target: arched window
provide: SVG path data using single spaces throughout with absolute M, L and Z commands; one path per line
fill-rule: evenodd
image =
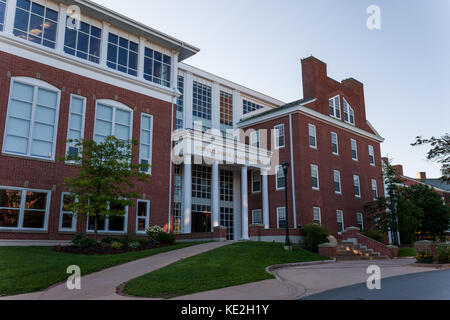
M 57 130 L 60 99 L 60 90 L 57 88 L 43 81 L 37 79 L 24 77 L 13 77 L 11 83 L 9 102 L 3 144 L 3 153 L 43 159 L 54 160 L 57 136 Z
M 117 101 L 103 99 L 105 100 L 97 100 L 96 105 L 96 109 L 94 129 L 94 140 L 97 142 L 101 142 L 109 136 L 112 135 L 118 139 L 124 141 L 128 141 L 132 139 L 133 112 L 131 108 Z

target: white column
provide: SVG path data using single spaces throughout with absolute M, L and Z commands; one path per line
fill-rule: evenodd
M 240 121 L 243 113 L 241 100 L 241 96 L 239 91 L 233 91 L 233 122 L 234 128 L 236 128 L 236 124 Z
M 220 207 L 219 203 L 220 199 L 219 180 L 220 179 L 219 174 L 219 166 L 217 161 L 215 161 L 212 166 L 212 178 L 211 182 L 212 184 L 211 189 L 212 195 L 212 228 L 217 227 L 220 225 L 219 217 L 220 215 Z
M 144 37 L 140 37 L 139 39 L 139 43 L 138 62 L 138 78 L 142 80 L 144 79 L 144 70 L 145 52 L 146 40 Z
M 59 6 L 59 19 L 57 32 L 56 43 L 56 50 L 61 53 L 64 51 L 65 32 L 67 20 L 67 8 L 65 5 L 61 4 Z
M 262 181 L 262 204 L 263 222 L 265 226 L 265 229 L 269 229 L 270 227 L 269 212 L 269 205 L 268 184 L 268 173 L 265 169 L 261 171 Z
M 192 206 L 192 171 L 191 156 L 187 154 L 184 158 L 184 175 L 183 180 L 184 190 L 183 213 L 183 234 L 191 233 L 191 224 L 192 212 L 191 214 Z
M 16 5 L 17 1 L 15 0 L 8 0 L 6 3 L 6 8 L 4 26 L 4 32 L 9 34 L 13 34 L 14 22 L 15 17 Z
M 214 82 L 212 86 L 212 125 L 211 123 L 212 129 L 214 129 L 220 130 L 220 86 L 218 83 Z
M 248 240 L 249 238 L 248 227 L 248 181 L 247 172 L 248 168 L 246 167 L 242 167 L 241 172 L 241 202 L 242 206 L 241 213 L 242 221 L 241 225 L 242 229 L 242 240 Z
M 106 22 L 103 22 L 102 31 L 101 49 L 100 54 L 100 65 L 106 67 L 107 63 L 108 40 L 109 36 L 109 28 L 110 24 Z
M 171 86 L 173 89 L 177 89 L 178 87 L 178 62 L 179 52 L 175 52 L 177 51 L 173 52 L 172 51 L 172 56 L 171 75 Z
M 193 76 L 192 74 L 187 72 L 185 77 L 184 100 L 184 128 L 189 129 L 193 128 Z

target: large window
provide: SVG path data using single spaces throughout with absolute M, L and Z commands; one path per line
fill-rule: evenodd
M 70 108 L 68 128 L 67 140 L 79 140 L 84 138 L 85 109 L 86 107 L 86 98 L 74 95 L 71 95 L 71 99 Z M 70 155 L 77 155 L 81 150 L 78 149 L 75 142 L 68 142 L 67 145 L 66 152 Z
M 264 108 L 264 107 L 255 103 L 244 99 L 243 102 L 243 114 L 245 115 L 251 112 Z
M 182 76 L 178 76 L 178 84 L 177 82 L 178 89 L 181 94 L 177 99 L 176 120 L 176 129 L 182 129 L 184 126 L 183 114 L 184 112 L 184 77 Z
M 309 144 L 311 148 L 313 148 L 317 149 L 317 142 L 316 127 L 315 125 L 309 124 L 308 128 L 309 132 Z
M 252 210 L 252 224 L 263 224 L 262 212 L 261 209 L 254 209 L 256 210 Z
M 192 165 L 192 198 L 211 199 L 211 167 L 198 165 Z
M 43 231 L 47 230 L 48 218 L 50 203 L 50 191 L 37 190 L 9 187 L 0 187 L 0 229 L 9 229 L 37 231 Z
M 344 97 L 343 99 L 343 103 L 344 117 L 344 121 L 354 125 L 355 123 L 355 117 L 354 110 L 348 103 Z
M 279 149 L 285 147 L 285 135 L 284 124 L 282 124 L 274 127 L 275 148 L 275 149 Z
M 341 188 L 341 184 L 340 171 L 336 170 L 334 170 L 334 190 L 336 194 L 341 194 L 342 192 Z
M 358 161 L 358 157 L 357 144 L 356 140 L 352 139 L 351 140 L 351 147 L 352 159 L 356 161 L 357 159 Z
M 338 139 L 338 135 L 336 133 L 332 132 L 331 133 L 331 139 L 332 153 L 335 155 L 339 155 Z
M 227 170 L 220 170 L 220 201 L 228 202 L 232 202 L 233 200 L 233 171 Z
M 282 166 L 277 166 L 276 169 L 276 189 L 279 190 L 284 190 L 286 186 L 286 178 Z
M 147 228 L 149 227 L 150 217 L 150 201 L 148 200 L 137 200 L 136 217 L 136 232 L 141 234 L 146 232 Z
M 180 234 L 182 230 L 181 229 L 182 219 L 181 214 L 182 210 L 182 206 L 181 202 L 176 202 L 174 203 L 173 216 L 173 233 L 176 234 Z
M 58 12 L 42 5 L 26 0 L 17 0 L 13 34 L 16 36 L 50 48 L 55 48 L 56 44 L 56 39 L 58 20 Z
M 252 187 L 252 193 L 260 193 L 261 191 L 261 175 L 259 170 L 253 170 L 252 173 L 251 177 Z
M 286 215 L 286 208 L 284 207 L 279 207 L 281 208 L 277 208 L 277 228 L 280 229 L 285 229 L 286 227 L 287 222 Z
M 114 101 L 104 100 L 97 100 L 94 135 L 94 141 L 100 142 L 107 138 L 108 136 L 113 135 L 118 139 L 124 141 L 128 141 L 131 139 L 132 129 L 132 111 L 127 107 Z
M 4 27 L 4 22 L 6 7 L 6 0 L 0 0 L 0 31 L 3 31 Z
M 321 225 L 321 209 L 318 207 L 314 207 L 313 210 L 313 220 L 314 224 Z
M 374 147 L 371 145 L 369 145 L 368 148 L 369 155 L 369 159 L 370 165 L 375 166 L 375 162 Z
M 229 93 L 222 91 L 220 93 L 220 123 L 226 126 L 231 127 L 233 126 L 233 95 Z
M 311 165 L 311 173 L 312 183 L 312 187 L 314 190 L 318 190 L 320 189 L 319 182 L 319 175 L 318 166 L 316 165 Z
M 153 118 L 151 115 L 143 114 L 141 116 L 141 122 L 140 145 L 140 164 L 147 166 L 146 172 L 150 174 L 151 173 L 152 153 L 152 144 L 153 122 Z
M 98 232 L 103 233 L 125 233 L 127 229 L 128 211 L 128 207 L 124 207 L 119 204 L 112 204 L 108 206 L 111 210 L 118 211 L 123 211 L 124 215 L 122 216 L 107 216 L 99 218 L 98 225 Z M 95 231 L 95 219 L 88 216 L 87 231 L 91 232 Z
M 336 211 L 337 215 L 337 229 L 338 233 L 342 233 L 343 232 L 345 227 L 344 224 L 344 217 L 343 212 L 342 210 L 338 210 Z
M 41 81 L 34 79 L 12 79 L 3 148 L 4 153 L 54 160 L 57 127 L 59 108 L 59 101 L 60 93 L 57 89 Z
M 340 96 L 337 96 L 330 99 L 329 100 L 329 108 L 330 116 L 340 119 L 341 119 L 340 99 Z
M 201 122 L 202 126 L 201 130 L 205 131 L 211 127 L 212 100 L 212 96 L 211 95 L 212 91 L 211 87 L 200 83 L 194 80 L 193 85 L 193 117 L 194 122 Z
M 145 48 L 144 65 L 144 78 L 149 81 L 162 85 L 166 87 L 171 87 L 171 57 L 160 52 L 149 48 Z
M 360 177 L 358 175 L 354 175 L 353 177 L 354 181 L 354 187 L 355 197 L 360 198 L 361 198 L 360 181 Z
M 60 218 L 59 227 L 59 231 L 73 232 L 76 231 L 76 215 L 70 210 L 69 205 L 75 201 L 75 200 L 71 195 L 70 193 L 62 193 L 61 197 Z
M 138 44 L 134 42 L 118 36 L 112 33 L 109 33 L 108 42 L 107 65 L 111 68 L 137 77 L 138 57 Z
M 75 28 L 67 23 L 66 24 L 64 47 L 64 51 L 69 54 L 98 64 L 100 61 L 101 35 L 101 29 L 94 26 L 81 21 L 79 29 Z M 68 17 L 67 19 L 72 19 Z

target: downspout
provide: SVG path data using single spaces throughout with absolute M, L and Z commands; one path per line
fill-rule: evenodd
M 294 164 L 293 145 L 292 122 L 292 114 L 289 114 L 289 121 L 290 145 L 291 163 L 291 167 L 292 187 L 292 197 L 293 211 L 293 215 L 294 229 L 297 229 L 296 205 L 295 188 L 295 168 Z

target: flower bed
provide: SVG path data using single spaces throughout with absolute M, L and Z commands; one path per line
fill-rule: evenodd
M 171 246 L 167 244 L 160 244 L 154 243 L 150 241 L 148 244 L 142 244 L 137 248 L 132 248 L 125 246 L 121 248 L 114 248 L 110 246 L 103 246 L 100 244 L 94 247 L 85 248 L 74 246 L 55 246 L 52 250 L 63 253 L 77 254 L 88 255 L 104 255 L 119 254 L 123 253 L 139 251 Z

